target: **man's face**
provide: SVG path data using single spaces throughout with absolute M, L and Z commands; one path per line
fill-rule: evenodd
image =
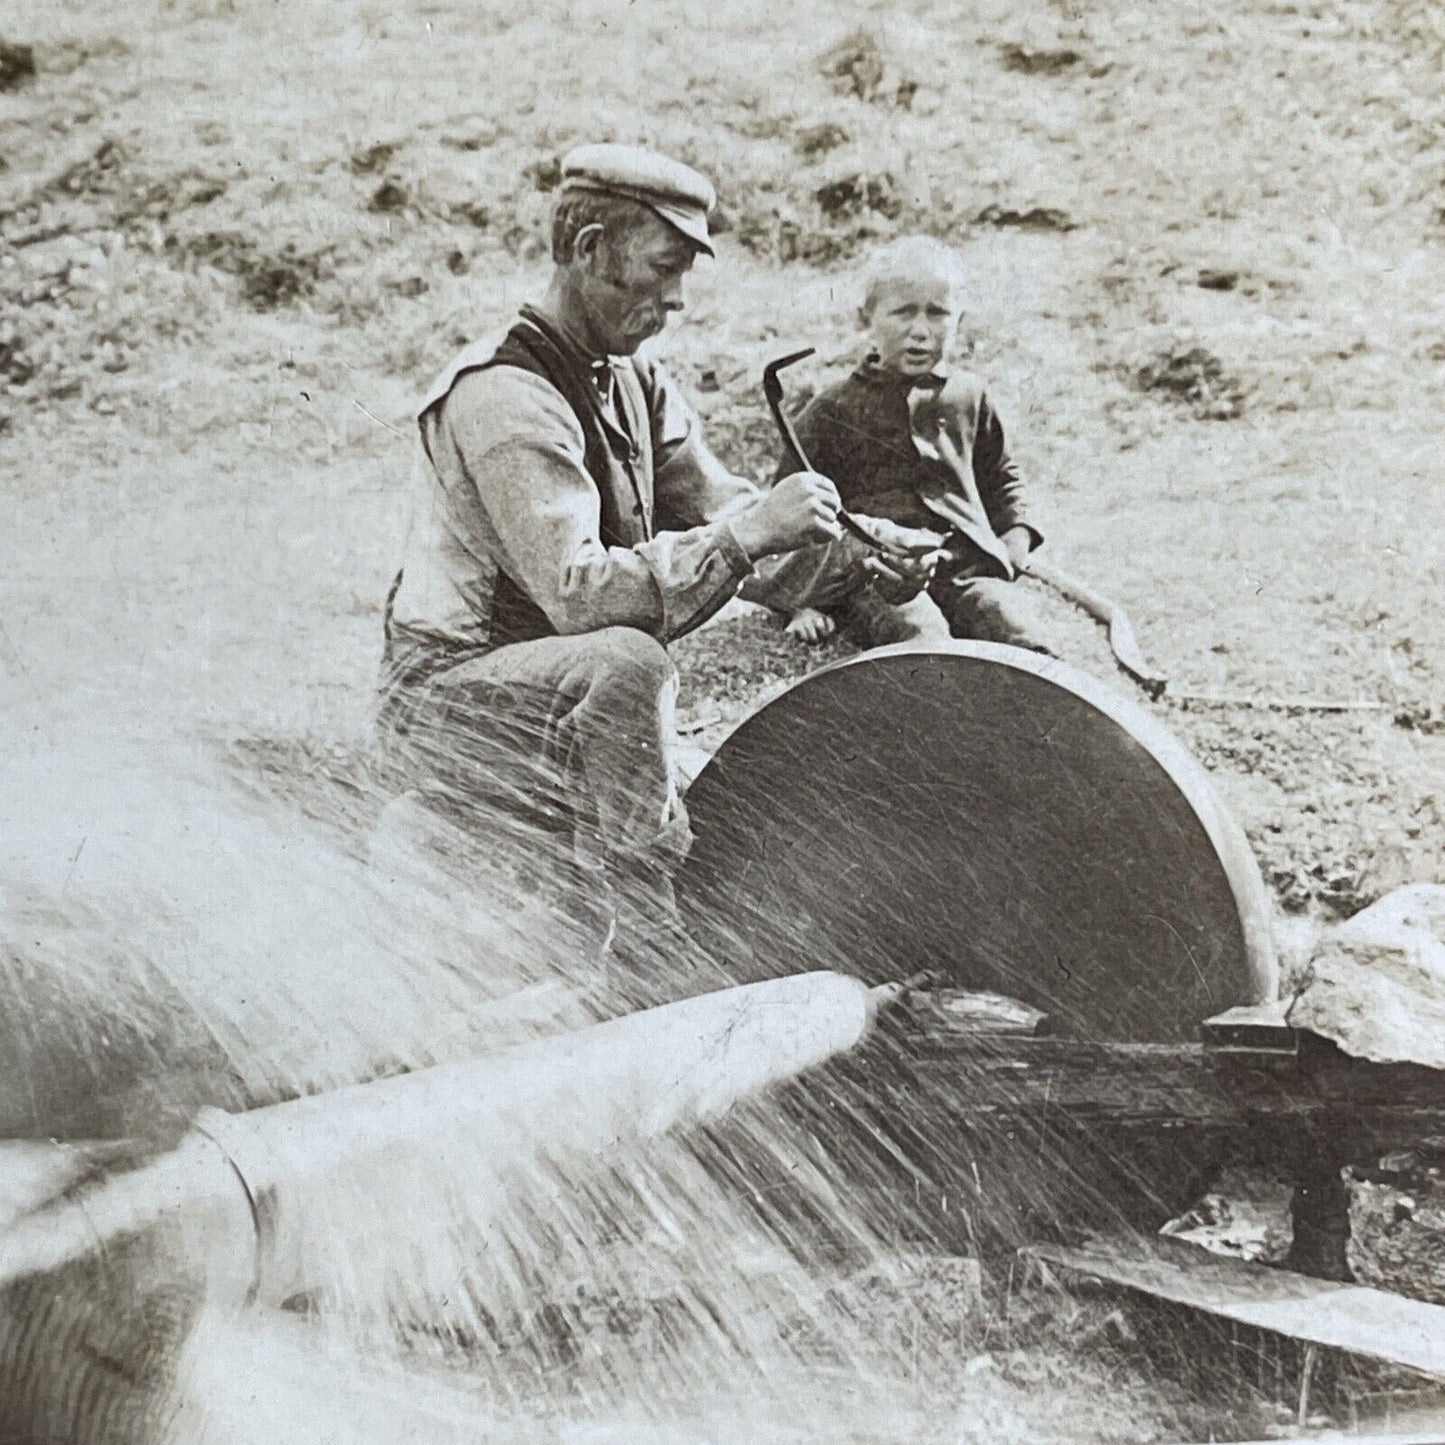
M 920 379 L 937 368 L 951 345 L 960 315 L 947 276 L 913 276 L 887 277 L 875 286 L 872 309 L 864 317 L 871 345 L 883 367 L 908 379 Z
M 664 329 L 669 314 L 684 309 L 683 279 L 694 263 L 696 249 L 669 225 L 649 211 L 631 233 L 620 238 L 601 237 L 587 256 L 585 294 L 591 327 L 610 355 L 629 355 Z

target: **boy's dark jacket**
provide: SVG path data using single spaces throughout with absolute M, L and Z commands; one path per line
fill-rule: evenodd
M 987 515 L 980 518 L 943 460 L 923 453 L 913 438 L 909 406 L 909 382 L 866 361 L 846 378 L 820 392 L 796 419 L 799 438 L 813 469 L 833 479 L 847 510 L 912 528 L 951 529 L 971 543 L 969 561 L 993 565 L 1003 575 L 1013 575 L 1006 561 L 1000 562 L 998 538 L 1015 525 L 1030 530 L 1035 547 L 1043 536 L 1026 518 L 1024 486 L 1008 450 L 1003 428 L 977 376 L 951 372 L 940 394 L 951 435 L 965 465 L 970 465 Z M 779 468 L 779 475 L 796 468 L 789 462 Z

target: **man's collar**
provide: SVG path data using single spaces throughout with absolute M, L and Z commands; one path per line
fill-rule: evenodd
M 625 364 L 627 358 L 610 355 L 598 356 L 582 344 L 574 330 L 569 327 L 552 311 L 536 303 L 524 303 L 519 311 L 522 317 L 550 332 L 553 338 L 578 364 L 591 369 L 594 374 L 615 370 L 619 366 Z
M 553 342 L 587 374 L 596 390 L 604 400 L 610 398 L 617 369 L 625 363 L 625 359 L 609 355 L 597 357 L 582 345 L 573 331 L 564 325 L 556 315 L 533 303 L 525 303 L 520 310 L 521 317 L 551 336 Z

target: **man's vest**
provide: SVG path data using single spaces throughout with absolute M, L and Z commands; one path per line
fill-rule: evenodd
M 503 364 L 536 374 L 556 388 L 578 420 L 585 441 L 584 463 L 600 498 L 600 538 L 605 546 L 630 548 L 652 538 L 654 510 L 651 414 L 645 364 L 633 359 L 623 366 L 610 366 L 617 400 L 617 422 L 605 413 L 591 369 L 559 333 L 553 323 L 533 307 L 523 305 L 519 318 L 499 344 L 484 341 L 462 350 L 436 381 L 418 413 L 419 422 L 446 398 L 458 380 L 469 372 Z M 493 597 L 489 646 L 555 635 L 557 629 L 516 580 L 499 567 Z

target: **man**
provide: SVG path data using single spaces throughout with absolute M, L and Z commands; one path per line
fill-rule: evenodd
M 663 368 L 636 353 L 683 305 L 684 279 L 699 253 L 713 254 L 706 223 L 714 192 L 704 177 L 674 160 L 633 147 L 592 144 L 567 155 L 552 230 L 553 273 L 545 295 L 505 332 L 467 348 L 448 366 L 422 403 L 413 528 L 387 609 L 381 724 L 392 758 L 428 802 L 476 831 L 487 832 L 503 807 L 574 835 L 580 853 L 602 865 L 620 894 L 667 900 L 670 874 L 690 840 L 673 762 L 675 674 L 664 645 L 701 624 L 734 596 L 760 559 L 839 537 L 837 492 L 824 476 L 799 472 L 766 492 L 729 473 L 704 444 L 696 416 Z

